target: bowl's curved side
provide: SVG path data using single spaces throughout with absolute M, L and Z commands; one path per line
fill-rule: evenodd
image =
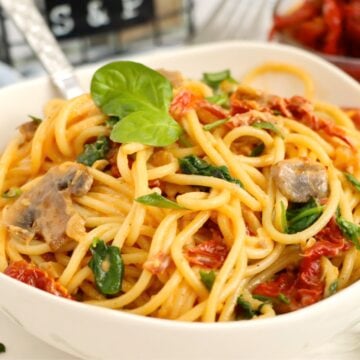
M 320 344 L 360 319 L 360 309 L 355 306 L 360 300 L 360 284 L 356 284 L 335 296 L 303 310 L 273 319 L 248 322 L 238 322 L 222 324 L 190 324 L 145 318 L 109 310 L 96 308 L 54 297 L 8 278 L 0 273 L 0 306 L 30 332 L 45 341 L 63 350 L 84 358 L 151 358 L 155 359 L 182 358 L 194 359 L 205 358 L 257 358 L 269 356 L 270 348 L 273 356 L 281 357 L 298 352 L 305 347 Z M 238 79 L 250 69 L 266 61 L 280 61 L 302 66 L 315 80 L 317 97 L 341 105 L 352 106 L 360 102 L 360 85 L 333 66 L 316 57 L 293 48 L 280 45 L 251 43 L 229 42 L 227 43 L 180 49 L 139 57 L 135 60 L 156 67 L 165 67 L 179 70 L 191 77 L 200 77 L 203 71 L 217 71 L 228 67 Z M 0 126 L 0 143 L 4 144 L 17 125 L 23 122 L 27 114 L 40 115 L 41 105 L 56 94 L 46 77 L 0 90 L 0 100 L 2 111 Z M 78 72 L 84 86 L 88 86 L 90 78 L 97 66 L 91 66 Z M 274 78 L 274 83 L 288 91 L 294 88 L 292 82 L 287 80 L 279 84 Z
M 270 357 L 285 358 L 300 354 L 304 350 L 315 347 L 360 321 L 360 310 L 355 306 L 360 300 L 360 286 L 347 289 L 335 297 L 330 298 L 307 309 L 272 319 L 211 324 L 194 324 L 147 318 L 139 316 L 77 303 L 56 297 L 25 285 L 0 274 L 1 309 L 28 331 L 42 340 L 62 350 L 84 359 L 113 359 L 117 358 L 136 359 L 142 358 L 157 359 L 233 359 L 238 358 L 257 359 Z

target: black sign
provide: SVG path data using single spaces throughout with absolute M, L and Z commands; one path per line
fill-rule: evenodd
M 146 22 L 154 18 L 154 9 L 153 0 L 46 0 L 46 12 L 47 20 L 52 31 L 57 38 L 71 38 L 79 36 L 90 35 L 125 28 L 129 26 Z

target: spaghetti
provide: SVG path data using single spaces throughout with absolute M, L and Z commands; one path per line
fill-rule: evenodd
M 246 82 L 237 84 L 228 72 L 205 74 L 203 81 L 190 81 L 176 73 L 160 71 L 172 84 L 170 113 L 184 131 L 177 140 L 163 147 L 137 142 L 114 141 L 114 129 L 125 119 L 108 116 L 109 102 L 99 108 L 99 96 L 86 94 L 68 101 L 53 100 L 46 104 L 43 121 L 33 120 L 20 127 L 20 133 L 5 148 L 0 161 L 0 182 L 2 222 L 0 229 L 0 271 L 45 291 L 91 304 L 148 316 L 186 321 L 202 321 L 207 322 L 269 317 L 298 309 L 318 301 L 355 282 L 360 276 L 360 203 L 359 132 L 346 112 L 333 105 L 322 103 L 314 104 L 300 95 L 287 99 L 257 91 L 250 86 L 255 76 L 270 70 L 289 71 L 302 79 L 308 96 L 314 95 L 311 78 L 300 69 L 280 64 L 266 64 L 245 76 Z M 169 122 L 163 110 L 156 115 Z

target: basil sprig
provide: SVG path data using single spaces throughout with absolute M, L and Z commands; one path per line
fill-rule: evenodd
M 88 265 L 94 274 L 96 286 L 101 293 L 105 295 L 115 295 L 120 292 L 122 286 L 122 282 L 124 274 L 124 264 L 118 247 L 114 246 L 109 246 L 102 240 L 95 238 L 90 250 L 92 254 L 92 257 Z
M 115 116 L 122 119 L 113 126 L 110 137 L 112 141 L 122 143 L 135 142 L 152 146 L 167 146 L 177 141 L 182 131 L 178 123 L 171 118 L 168 111 L 172 97 L 172 87 L 170 81 L 159 73 L 139 63 L 128 61 L 118 61 L 105 65 L 95 72 L 91 84 L 91 94 L 94 101 L 106 115 Z
M 201 270 L 200 271 L 200 278 L 202 282 L 209 291 L 212 289 L 216 276 L 216 274 L 214 270 L 212 270 L 208 272 Z
M 0 343 L 0 353 L 5 353 L 6 351 L 6 346 L 2 343 Z
M 175 202 L 166 198 L 165 197 L 154 192 L 154 193 L 142 196 L 135 199 L 135 201 L 136 201 L 145 205 L 157 207 L 161 208 L 176 209 L 184 209 L 183 207 L 179 205 Z
M 236 179 L 231 176 L 227 167 L 225 166 L 214 166 L 194 155 L 189 155 L 179 160 L 180 167 L 183 173 L 188 174 L 207 176 L 214 177 L 228 181 L 237 185 L 242 186 L 240 180 Z

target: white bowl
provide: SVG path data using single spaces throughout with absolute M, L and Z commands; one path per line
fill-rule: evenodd
M 210 324 L 198 323 L 186 323 L 148 318 L 82 304 L 56 297 L 26 285 L 0 274 L 0 306 L 3 311 L 32 334 L 58 348 L 85 359 L 236 359 L 287 358 L 307 348 L 317 346 L 360 321 L 360 282 L 331 297 L 307 308 L 271 319 Z M 253 67 L 267 61 L 279 61 L 301 66 L 310 73 L 316 85 L 317 98 L 346 106 L 360 106 L 360 85 L 332 65 L 317 57 L 297 49 L 281 45 L 244 42 L 229 42 L 209 45 L 170 50 L 140 57 L 135 60 L 157 68 L 178 69 L 188 76 L 200 78 L 203 71 L 215 71 L 229 68 L 235 77 L 239 77 Z M 19 84 L 0 90 L 1 117 L 0 128 L 0 143 L 4 146 L 16 127 L 26 119 L 27 114 L 39 115 L 45 101 L 56 95 L 48 79 L 42 78 Z M 284 94 L 289 95 L 299 91 L 299 86 L 296 82 L 266 78 L 261 85 L 279 90 Z M 86 89 L 96 65 L 79 71 L 79 76 Z

